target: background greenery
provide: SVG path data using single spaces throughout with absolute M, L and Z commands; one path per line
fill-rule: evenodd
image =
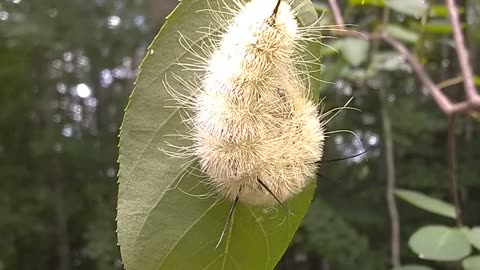
M 66 0 L 0 0 L 0 189 L 0 269 L 31 270 L 42 269 L 121 269 L 115 231 L 115 219 L 118 129 L 139 62 L 174 1 L 160 0 L 98 0 L 94 1 Z M 416 190 L 450 202 L 446 149 L 447 120 L 428 96 L 409 68 L 395 52 L 382 44 L 370 47 L 357 40 L 326 40 L 340 53 L 326 53 L 323 60 L 325 66 L 324 79 L 333 83 L 323 85 L 322 91 L 327 109 L 343 105 L 353 94 L 354 104 L 362 112 L 346 111 L 329 123 L 328 129 L 352 129 L 359 135 L 365 147 L 371 146 L 368 156 L 322 164 L 316 197 L 302 226 L 277 269 L 390 269 L 390 229 L 385 200 L 385 158 L 382 150 L 385 141 L 382 123 L 387 117 L 392 125 L 397 183 L 398 187 Z M 430 1 L 426 16 L 418 18 L 408 13 L 410 1 L 400 1 L 407 8 L 390 11 L 390 22 L 410 32 L 397 35 L 421 61 L 436 83 L 460 75 L 447 14 L 442 1 Z M 458 173 L 464 224 L 471 226 L 480 224 L 480 164 L 479 116 L 473 113 L 458 119 L 456 129 L 458 148 Z M 401 232 L 402 262 L 426 264 L 436 269 L 458 269 L 458 263 L 438 263 L 421 261 L 408 247 L 408 239 L 419 227 L 429 224 L 454 225 L 453 221 L 423 211 L 399 201 Z M 373 32 L 382 25 L 383 9 L 375 5 L 380 1 L 340 1 L 346 21 Z M 474 72 L 479 75 L 480 1 L 458 1 Z M 325 159 L 349 156 L 362 150 L 359 144 L 350 134 L 333 134 L 328 138 Z M 444 89 L 453 99 L 463 99 L 463 87 L 461 83 Z M 324 23 L 334 24 L 328 12 L 324 17 Z M 317 3 L 320 11 L 329 7 L 324 1 Z

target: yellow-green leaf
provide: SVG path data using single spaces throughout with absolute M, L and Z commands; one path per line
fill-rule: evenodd
M 172 134 L 187 134 L 187 129 L 182 120 L 179 110 L 172 107 L 171 97 L 161 82 L 170 74 L 177 74 L 187 81 L 193 78 L 193 72 L 184 70 L 176 63 L 189 61 L 192 55 L 179 44 L 180 33 L 199 45 L 209 37 L 197 31 L 215 21 L 210 18 L 210 13 L 197 11 L 211 8 L 216 9 L 215 1 L 197 0 L 184 0 L 175 9 L 152 43 L 141 66 L 135 88 L 130 98 L 121 129 L 119 149 L 119 182 L 117 223 L 118 237 L 122 259 L 126 270 L 190 269 L 272 269 L 282 257 L 301 221 L 312 199 L 315 187 L 315 180 L 308 185 L 304 191 L 286 204 L 291 214 L 281 208 L 253 208 L 240 204 L 236 210 L 226 234 L 219 248 L 214 249 L 223 229 L 232 202 L 225 200 L 217 202 L 214 196 L 207 196 L 210 191 L 204 176 L 189 173 L 198 165 L 184 160 L 167 156 L 159 149 L 168 149 L 167 143 L 177 145 L 190 145 L 188 141 Z M 303 23 L 311 22 L 317 14 L 309 1 L 300 11 L 299 21 Z M 175 90 L 185 93 L 184 87 L 173 79 L 168 81 Z M 231 6 L 233 1 L 224 1 Z M 306 2 L 299 0 L 295 4 Z

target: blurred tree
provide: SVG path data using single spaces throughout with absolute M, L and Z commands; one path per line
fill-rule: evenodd
M 10 0 L 0 3 L 0 77 L 3 82 L 0 101 L 0 179 L 1 214 L 0 229 L 6 237 L 0 244 L 0 269 L 120 269 L 121 265 L 115 235 L 115 225 L 117 134 L 127 96 L 131 90 L 137 67 L 152 36 L 143 1 L 74 1 L 52 0 L 30 1 Z

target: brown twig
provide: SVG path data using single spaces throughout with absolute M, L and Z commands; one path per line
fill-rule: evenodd
M 469 106 L 468 102 L 462 102 L 453 104 L 443 92 L 436 85 L 430 78 L 424 68 L 419 62 L 404 45 L 400 42 L 384 34 L 382 37 L 383 40 L 403 56 L 410 65 L 414 71 L 418 78 L 427 90 L 432 96 L 435 101 L 441 110 L 447 115 L 452 115 L 461 111 L 467 110 Z
M 445 0 L 448 10 L 450 21 L 452 25 L 453 35 L 459 63 L 460 68 L 463 74 L 464 80 L 464 84 L 466 93 L 472 105 L 480 106 L 480 96 L 477 92 L 474 82 L 473 77 L 473 73 L 470 64 L 468 60 L 468 52 L 465 45 L 464 39 L 459 20 L 458 11 L 454 0 Z
M 455 128 L 455 124 L 456 116 L 454 115 L 448 118 L 448 141 L 447 145 L 448 149 L 448 173 L 450 181 L 450 190 L 454 205 L 455 209 L 455 218 L 457 226 L 462 226 L 461 213 L 460 201 L 458 193 L 458 186 L 456 174 L 456 157 Z
M 366 37 L 370 40 L 380 39 L 389 45 L 404 57 L 407 62 L 409 63 L 417 77 L 432 97 L 442 111 L 448 116 L 460 113 L 468 112 L 471 109 L 476 109 L 480 108 L 480 103 L 470 98 L 465 101 L 453 103 L 450 100 L 432 80 L 424 68 L 413 54 L 409 50 L 404 44 L 389 36 L 386 32 L 378 33 L 373 33 L 353 31 L 347 31 L 343 30 L 336 33 L 343 36 Z M 336 24 L 343 23 L 343 18 L 340 12 L 335 12 L 340 10 L 336 0 L 329 0 L 331 8 L 334 12 L 334 19 Z M 450 2 L 454 0 L 446 0 Z M 475 98 L 474 94 L 471 95 Z
M 336 25 L 341 29 L 345 29 L 345 26 L 342 14 L 338 5 L 336 2 L 336 0 L 329 0 L 329 2 L 334 18 Z
M 463 82 L 464 80 L 462 76 L 458 76 L 448 79 L 445 80 L 437 84 L 437 86 L 439 89 L 443 89 L 449 87 Z
M 388 101 L 386 95 L 386 90 L 382 88 L 383 89 L 379 89 L 380 105 L 380 109 L 382 122 L 384 149 L 385 153 L 386 185 L 385 193 L 390 222 L 390 242 L 391 246 L 390 250 L 391 254 L 391 263 L 394 268 L 400 267 L 401 263 L 400 256 L 401 258 L 401 237 L 399 212 L 395 198 L 396 180 L 395 157 L 392 126 L 391 122 L 391 118 L 388 112 Z M 382 31 L 384 31 L 386 25 L 388 25 L 390 16 L 390 10 L 386 5 L 382 11 Z M 373 53 L 376 53 L 379 47 L 378 42 L 374 42 L 372 46 L 374 48 Z

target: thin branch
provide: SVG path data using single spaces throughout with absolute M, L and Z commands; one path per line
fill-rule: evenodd
M 390 222 L 391 262 L 394 268 L 400 267 L 401 263 L 400 258 L 401 243 L 400 236 L 400 218 L 395 196 L 396 183 L 395 168 L 395 160 L 394 149 L 393 134 L 390 116 L 388 112 L 388 104 L 389 102 L 386 97 L 386 89 L 379 89 L 380 104 L 380 108 L 382 123 L 384 147 L 386 177 L 386 188 L 385 193 Z M 385 26 L 389 24 L 390 12 L 388 6 L 385 6 L 382 11 L 382 24 L 381 31 L 385 32 Z M 375 49 L 374 53 L 376 53 L 378 49 L 378 42 L 375 42 Z
M 419 62 L 402 43 L 392 38 L 385 34 L 382 39 L 393 48 L 403 56 L 413 69 L 418 78 L 431 95 L 437 104 L 444 113 L 448 115 L 451 115 L 464 110 L 468 109 L 469 104 L 466 102 L 464 102 L 453 104 L 448 98 L 435 84 L 427 73 L 423 67 Z
M 337 0 L 329 0 L 329 2 L 331 9 L 333 13 L 334 18 L 336 25 L 340 27 L 341 29 L 345 29 L 345 26 L 343 17 L 339 7 L 336 1 Z
M 394 193 L 396 185 L 394 151 L 393 137 L 390 116 L 388 115 L 387 106 L 388 102 L 385 96 L 385 90 L 380 89 L 379 92 L 381 111 L 381 115 L 383 131 L 383 137 L 385 146 L 384 151 L 385 151 L 386 171 L 386 199 L 388 211 L 390 219 L 391 245 L 391 254 L 392 266 L 395 268 L 400 266 L 400 226 L 399 215 Z
M 462 226 L 461 213 L 460 201 L 458 193 L 458 186 L 456 174 L 456 151 L 455 134 L 454 130 L 455 128 L 455 124 L 456 116 L 455 115 L 448 117 L 448 171 L 450 182 L 450 190 L 452 198 L 454 203 L 455 211 L 456 216 L 455 217 L 457 226 Z
M 457 76 L 443 81 L 437 84 L 437 86 L 439 89 L 443 89 L 449 87 L 463 82 L 464 80 L 462 76 Z
M 452 25 L 453 33 L 460 68 L 463 74 L 464 80 L 465 89 L 466 93 L 472 104 L 476 105 L 480 105 L 480 96 L 477 92 L 474 82 L 473 77 L 473 73 L 468 58 L 469 58 L 460 24 L 459 20 L 458 11 L 454 0 L 445 0 L 448 10 L 450 21 Z
M 462 112 L 467 112 L 472 108 L 480 108 L 480 101 L 477 103 L 471 100 L 456 103 L 452 103 L 450 100 L 432 80 L 424 68 L 408 49 L 405 45 L 391 37 L 389 37 L 387 33 L 373 33 L 343 30 L 335 33 L 343 36 L 345 35 L 357 37 L 366 37 L 371 40 L 381 39 L 402 55 L 413 69 L 416 75 L 427 91 L 430 93 L 440 109 L 448 116 L 450 116 Z M 334 13 L 335 20 L 337 24 L 344 21 L 340 12 L 335 12 L 340 10 L 340 9 L 336 0 L 329 0 L 331 8 Z M 446 0 L 450 2 L 454 0 Z

